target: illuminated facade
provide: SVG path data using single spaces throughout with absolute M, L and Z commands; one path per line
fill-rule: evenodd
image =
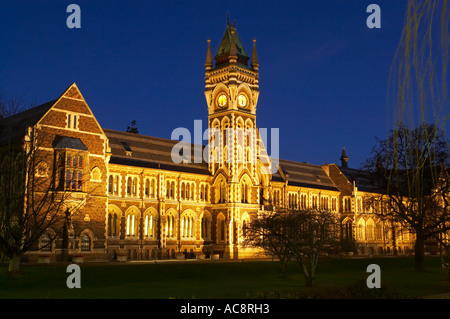
M 71 221 L 71 254 L 81 254 L 86 259 L 110 259 L 117 253 L 119 259 L 188 258 L 218 257 L 223 258 L 247 258 L 255 255 L 255 251 L 241 247 L 243 226 L 254 216 L 270 209 L 290 208 L 295 209 L 325 209 L 341 214 L 344 226 L 344 235 L 355 238 L 362 246 L 360 253 L 386 253 L 392 248 L 386 229 L 360 203 L 365 194 L 371 193 L 365 184 L 351 178 L 351 169 L 333 164 L 321 166 L 284 160 L 278 161 L 275 173 L 271 173 L 272 164 L 258 134 L 243 135 L 241 144 L 226 134 L 227 129 L 238 129 L 242 132 L 257 129 L 256 114 L 259 92 L 259 64 L 254 41 L 251 57 L 245 51 L 234 26 L 229 24 L 213 60 L 209 40 L 205 65 L 205 95 L 208 112 L 208 126 L 220 134 L 210 136 L 211 147 L 208 160 L 194 161 L 192 157 L 176 164 L 170 154 L 177 141 L 106 129 L 101 127 L 76 85 L 72 84 L 58 99 L 0 121 L 3 143 L 10 139 L 20 142 L 26 141 L 31 131 L 35 130 L 45 138 L 41 148 L 51 160 L 40 166 L 39 174 L 46 175 L 56 171 L 57 187 L 71 192 L 74 204 L 84 195 L 88 198 L 73 215 Z M 30 259 L 41 254 L 59 255 L 61 248 L 61 229 L 51 229 L 39 241 L 39 246 L 45 246 L 52 237 L 57 239 L 43 251 L 29 252 Z M 403 250 L 412 248 L 411 237 L 401 243 Z M 194 148 L 202 146 L 190 145 L 195 155 Z

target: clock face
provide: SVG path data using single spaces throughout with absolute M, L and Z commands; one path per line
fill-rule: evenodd
M 218 98 L 218 103 L 219 107 L 224 107 L 227 103 L 227 96 L 225 94 L 221 94 Z
M 238 103 L 239 107 L 246 107 L 247 105 L 247 99 L 246 95 L 242 94 L 241 93 L 238 97 Z

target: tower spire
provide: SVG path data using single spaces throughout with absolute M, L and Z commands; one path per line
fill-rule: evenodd
M 210 70 L 212 67 L 213 66 L 212 61 L 212 57 L 210 43 L 210 39 L 206 40 L 208 41 L 207 53 L 206 55 L 205 68 L 206 70 Z
M 340 156 L 341 163 L 341 167 L 344 168 L 348 168 L 348 162 L 349 158 L 346 153 L 345 147 L 343 147 L 341 157 Z
M 237 50 L 235 40 L 235 30 L 232 29 L 230 32 L 231 33 L 230 40 L 230 48 L 228 60 L 232 63 L 233 62 L 237 62 Z
M 253 70 L 257 71 L 259 67 L 259 63 L 258 61 L 256 49 L 256 39 L 253 39 L 253 49 L 251 62 L 251 66 Z

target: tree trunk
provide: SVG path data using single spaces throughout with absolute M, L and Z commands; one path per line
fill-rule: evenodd
M 309 257 L 304 257 L 298 260 L 302 263 L 301 264 L 303 269 L 303 272 L 305 277 L 305 281 L 306 287 L 314 287 L 316 283 L 315 280 L 315 264 L 316 264 L 315 260 L 315 256 L 307 256 Z
M 19 272 L 20 266 L 20 259 L 21 255 L 19 254 L 14 254 L 13 257 L 10 258 L 9 263 L 8 272 Z
M 415 254 L 415 270 L 418 271 L 424 271 L 424 238 L 423 233 L 421 230 L 417 230 L 419 231 L 416 231 Z
M 69 238 L 67 220 L 64 224 L 63 229 L 62 241 L 61 260 L 63 262 L 68 262 L 69 260 Z
M 280 260 L 280 267 L 279 271 L 280 273 L 280 277 L 283 279 L 287 278 L 286 277 L 287 262 L 284 260 Z

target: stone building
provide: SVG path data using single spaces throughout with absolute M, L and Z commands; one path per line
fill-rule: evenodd
M 175 258 L 200 258 L 214 256 L 222 258 L 248 258 L 255 252 L 241 247 L 243 226 L 254 216 L 267 210 L 280 208 L 329 210 L 341 215 L 346 235 L 364 244 L 360 254 L 388 252 L 391 246 L 380 223 L 360 203 L 365 194 L 374 191 L 365 182 L 352 177 L 355 171 L 347 167 L 348 157 L 343 153 L 341 166 L 334 164 L 319 165 L 283 160 L 271 161 L 257 128 L 256 117 L 259 89 L 259 64 L 254 40 L 251 56 L 247 53 L 233 25 L 229 24 L 213 58 L 209 39 L 205 67 L 205 96 L 208 113 L 209 147 L 203 156 L 205 145 L 185 145 L 190 151 L 178 162 L 173 160 L 173 151 L 179 142 L 160 138 L 102 128 L 99 124 L 76 84 L 72 84 L 55 100 L 0 120 L 0 144 L 27 144 L 35 135 L 40 138 L 39 150 L 46 155 L 36 172 L 40 176 L 54 176 L 56 190 L 63 190 L 70 195 L 68 207 L 73 212 L 70 225 L 70 254 L 81 255 L 86 259 L 110 259 L 116 254 L 121 258 L 132 259 Z M 30 259 L 43 254 L 56 258 L 61 251 L 62 228 L 47 230 L 38 243 L 43 249 L 27 253 Z M 409 238 L 403 245 L 405 249 L 413 247 Z

